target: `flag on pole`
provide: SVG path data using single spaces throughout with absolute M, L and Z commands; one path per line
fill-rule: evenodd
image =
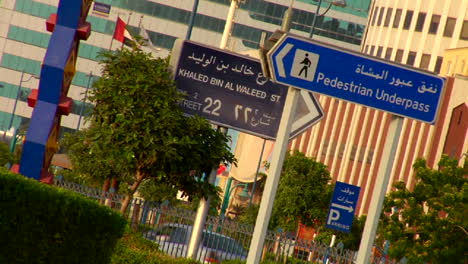
M 114 33 L 113 38 L 127 46 L 132 46 L 132 44 L 134 41 L 130 33 L 127 29 L 126 26 L 127 26 L 125 22 L 119 17 L 118 16 Z
M 153 45 L 153 43 L 146 29 L 141 25 L 140 28 L 140 36 L 142 37 L 146 44 L 146 48 L 147 47 L 152 51 L 160 51 L 160 49 Z

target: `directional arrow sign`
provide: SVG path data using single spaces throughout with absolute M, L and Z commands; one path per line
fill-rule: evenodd
M 444 87 L 444 79 L 423 71 L 382 60 L 352 51 L 346 50 L 287 33 L 284 35 L 268 53 L 267 58 L 272 77 L 276 82 L 308 90 L 356 103 L 402 116 L 411 118 L 430 123 L 435 123 Z
M 256 135 L 268 139 L 275 139 L 281 118 L 288 89 L 284 86 L 270 81 L 263 76 L 260 63 L 257 59 L 204 45 L 195 42 L 178 40 L 174 46 L 170 62 L 173 67 L 177 89 L 187 95 L 179 103 L 185 114 L 202 116 L 217 125 L 235 129 L 250 134 Z M 298 105 L 294 123 L 290 135 L 291 139 L 324 117 L 323 110 L 312 93 L 304 91 Z
M 335 187 L 330 205 L 329 211 L 326 223 L 326 227 L 340 231 L 349 233 L 354 219 L 354 211 L 356 207 L 358 200 L 360 191 L 360 187 L 337 181 Z
M 350 213 L 352 213 L 354 209 L 353 208 L 352 206 L 346 206 L 339 204 L 333 203 L 332 202 L 331 207 L 334 207 L 348 211 Z

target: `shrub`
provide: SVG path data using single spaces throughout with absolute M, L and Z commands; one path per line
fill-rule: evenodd
M 111 264 L 195 264 L 200 263 L 194 260 L 179 258 L 177 259 L 166 255 L 161 251 L 158 250 L 158 245 L 142 237 L 142 235 L 128 228 L 127 229 L 123 237 L 118 242 L 111 260 Z
M 123 234 L 126 221 L 117 213 L 108 208 L 78 194 L 41 183 L 9 172 L 2 168 L 0 174 L 0 263 L 45 263 L 49 264 L 76 263 L 109 263 L 113 249 L 118 240 Z

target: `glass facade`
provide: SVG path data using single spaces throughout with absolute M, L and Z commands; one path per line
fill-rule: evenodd
M 115 0 L 111 1 L 107 0 L 102 2 L 137 12 L 142 14 L 185 24 L 189 23 L 191 12 L 173 7 L 145 0 Z M 325 16 L 317 17 L 315 33 L 322 36 L 342 41 L 357 45 L 360 45 L 365 26 L 365 24 L 358 24 L 347 21 Z M 283 15 L 288 6 L 284 6 L 259 0 L 250 0 L 240 5 L 240 9 L 247 11 L 252 19 L 280 26 Z M 239 23 L 234 23 L 232 36 L 242 39 L 247 46 L 257 48 L 261 33 L 266 30 Z M 221 33 L 224 29 L 225 21 L 221 19 L 200 14 L 196 14 L 194 26 L 207 30 Z M 295 10 L 293 18 L 292 28 L 304 32 L 310 32 L 312 22 L 314 15 L 314 11 L 308 12 L 301 10 Z M 341 12 L 356 13 L 363 17 L 367 17 L 370 0 L 363 0 L 361 1 L 353 1 L 359 3 L 358 8 L 350 7 L 345 8 L 331 7 Z M 220 0 L 208 0 L 211 2 L 228 6 L 230 1 Z M 157 38 L 152 39 L 157 46 Z M 312 1 L 301 1 L 310 3 Z
M 348 6 L 344 8 L 332 6 L 329 9 L 345 14 L 339 19 L 330 15 L 331 12 L 326 12 L 329 4 L 324 1 L 321 9 L 323 16 L 317 16 L 314 34 L 354 45 L 360 45 L 365 27 L 365 18 L 363 24 L 345 20 L 346 14 L 367 18 L 370 0 L 360 0 L 358 1 L 349 1 Z M 264 23 L 280 26 L 286 6 L 259 0 L 248 0 L 245 4 L 241 4 L 239 8 L 247 13 L 254 23 L 250 22 L 238 21 L 233 25 L 232 36 L 241 40 L 246 47 L 257 48 L 262 32 L 273 33 L 261 28 Z M 192 11 L 178 8 L 169 4 L 164 4 L 146 0 L 100 0 L 100 2 L 133 12 L 143 16 L 156 18 L 183 25 L 188 25 Z M 10 24 L 5 38 L 29 45 L 46 49 L 51 35 L 48 31 L 39 32 L 32 29 Z M 36 75 L 40 75 L 42 61 L 4 52 L 0 63 L 1 67 Z M 30 0 L 15 0 L 14 11 L 35 17 L 46 19 L 57 10 L 56 6 Z M 310 4 L 310 10 L 307 11 L 296 9 L 292 20 L 292 29 L 306 33 L 310 32 L 312 22 L 314 18 L 317 2 L 312 0 L 296 0 L 300 2 Z M 198 13 L 194 21 L 194 27 L 221 34 L 224 30 L 225 20 L 204 14 Z M 97 32 L 107 35 L 112 35 L 115 28 L 115 20 L 107 18 L 89 15 L 87 21 L 91 23 L 93 32 Z M 153 45 L 170 51 L 176 39 L 176 36 L 162 33 L 150 28 L 145 28 Z M 95 46 L 82 41 L 79 48 L 78 57 L 97 62 L 98 55 L 104 48 Z M 12 99 L 16 99 L 18 84 L 0 82 L 4 88 L 0 90 L 0 97 Z M 71 84 L 86 88 L 90 78 L 88 73 L 78 68 Z M 82 108 L 86 109 L 90 108 L 91 104 L 74 101 L 73 114 L 80 115 Z M 206 0 L 218 8 L 222 5 L 228 8 L 230 1 L 225 0 Z M 31 90 L 23 87 L 17 100 L 25 102 Z M 6 125 L 3 121 L 12 114 L 0 112 L 0 130 L 4 129 Z M 138 27 L 128 25 L 129 30 L 134 33 L 140 32 Z M 15 117 L 15 122 L 19 124 L 24 118 Z

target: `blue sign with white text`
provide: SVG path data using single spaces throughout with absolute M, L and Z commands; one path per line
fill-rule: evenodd
M 190 41 L 184 41 L 175 73 L 175 80 L 178 90 L 187 95 L 179 103 L 185 114 L 202 116 L 211 121 L 212 123 L 269 139 L 275 139 L 278 129 L 288 89 L 284 86 L 270 81 L 262 75 L 260 62 L 253 58 L 206 46 Z
M 329 209 L 328 216 L 326 222 L 326 227 L 329 228 L 348 233 L 351 232 L 351 229 L 354 218 L 356 206 L 358 201 L 360 191 L 360 187 L 337 181 L 335 187 Z
M 398 115 L 415 119 L 433 124 L 436 120 L 444 87 L 444 79 L 433 74 L 412 68 L 382 60 L 352 51 L 345 50 L 290 34 L 285 34 L 270 51 L 267 55 L 272 77 L 276 82 L 319 93 L 388 112 Z

